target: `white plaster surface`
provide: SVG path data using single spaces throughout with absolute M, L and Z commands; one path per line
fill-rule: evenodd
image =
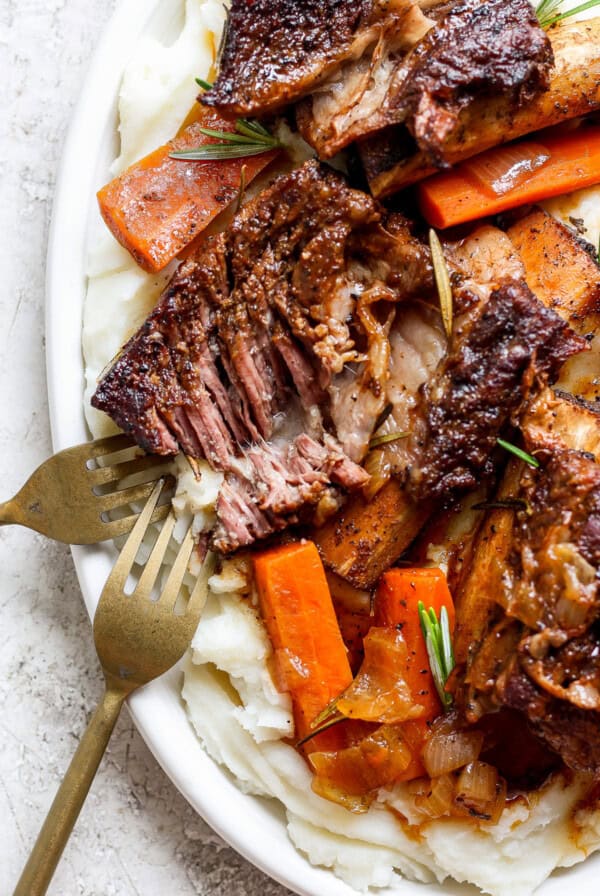
M 50 450 L 44 365 L 43 310 L 46 243 L 56 172 L 68 122 L 90 55 L 115 4 L 114 0 L 0 0 L 0 310 L 0 464 L 3 471 L 0 499 L 9 497 Z M 1 528 L 0 533 L 0 896 L 10 895 L 49 804 L 102 688 L 90 630 L 68 550 L 20 528 Z M 224 844 L 190 808 L 158 766 L 124 713 L 49 892 L 57 896 L 283 896 L 288 892 L 265 877 Z

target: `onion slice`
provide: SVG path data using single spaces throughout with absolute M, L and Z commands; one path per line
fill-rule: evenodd
M 525 182 L 540 168 L 550 160 L 551 154 L 543 145 L 529 141 L 485 152 L 465 163 L 465 169 L 471 177 L 477 181 L 492 197 L 501 196 Z
M 447 734 L 434 733 L 427 742 L 423 751 L 423 763 L 430 777 L 435 778 L 461 768 L 477 759 L 483 744 L 483 733 L 476 731 L 458 731 Z
M 364 660 L 357 675 L 351 684 L 335 702 L 336 710 L 349 718 L 367 721 L 393 723 L 417 718 L 423 715 L 424 707 L 416 701 L 404 677 L 407 661 L 407 647 L 402 635 L 394 626 L 371 627 L 364 639 Z
M 404 740 L 399 726 L 382 725 L 354 745 L 338 751 L 314 752 L 309 755 L 309 761 L 315 772 L 312 784 L 313 791 L 327 799 L 339 803 L 354 812 L 365 812 L 378 789 L 392 784 L 408 767 L 412 758 L 412 753 Z

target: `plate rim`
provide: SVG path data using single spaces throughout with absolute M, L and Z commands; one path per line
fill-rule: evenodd
M 118 89 L 124 68 L 134 46 L 147 29 L 159 6 L 167 0 L 119 0 L 101 33 L 70 117 L 55 185 L 46 260 L 45 337 L 47 394 L 52 446 L 55 452 L 90 439 L 83 413 L 84 374 L 81 339 L 86 280 L 85 262 L 90 206 L 97 188 L 94 165 L 86 161 L 85 146 L 96 148 L 109 121 L 115 122 Z M 266 800 L 241 791 L 222 768 L 204 751 L 188 720 L 189 738 L 178 744 L 169 744 L 168 752 L 155 727 L 157 706 L 173 700 L 173 685 L 178 672 L 172 672 L 133 695 L 128 702 L 129 712 L 140 734 L 159 765 L 191 806 L 223 840 L 262 872 L 300 896 L 357 896 L 356 891 L 325 869 L 313 866 L 294 848 L 279 818 L 269 827 Z M 107 545 L 71 546 L 71 552 L 88 615 L 92 617 L 102 585 L 112 565 L 113 552 Z M 194 743 L 200 768 L 192 784 L 184 776 L 186 743 Z M 255 838 L 256 825 L 231 823 L 239 814 L 260 825 L 261 837 Z M 183 712 L 181 697 L 179 706 L 172 705 L 174 718 Z
M 168 0 L 119 0 L 102 32 L 71 114 L 55 186 L 47 252 L 45 316 L 47 389 L 52 447 L 56 451 L 89 439 L 83 412 L 84 383 L 81 332 L 86 281 L 85 264 L 90 207 L 97 187 L 95 165 L 86 163 L 86 147 L 92 146 L 95 153 L 110 122 L 114 133 L 116 102 L 125 63 L 159 7 Z M 167 747 L 155 729 L 156 706 L 169 699 L 174 718 L 184 712 L 181 697 L 176 708 L 173 694 L 176 671 L 134 694 L 127 705 L 136 727 L 162 769 L 192 807 L 230 846 L 271 878 L 301 896 L 359 896 L 357 891 L 334 875 L 331 870 L 311 865 L 289 840 L 284 819 L 274 819 L 270 826 L 265 799 L 241 792 L 225 771 L 206 753 L 188 721 L 189 737 Z M 111 567 L 114 553 L 107 545 L 70 547 L 88 614 L 92 617 L 102 584 Z M 392 889 L 377 889 L 378 896 L 394 893 L 439 896 L 448 890 L 444 885 L 418 883 L 403 879 Z M 192 742 L 197 747 L 198 775 L 191 783 L 184 775 L 187 745 Z M 559 887 L 562 874 L 569 871 L 569 885 L 576 885 L 577 867 L 586 877 L 589 859 L 554 878 Z M 244 825 L 232 824 L 234 809 L 254 823 Z M 556 892 L 549 879 L 540 886 L 539 896 Z M 261 823 L 261 836 L 257 839 L 255 823 Z M 461 887 L 452 881 L 451 888 L 456 894 Z

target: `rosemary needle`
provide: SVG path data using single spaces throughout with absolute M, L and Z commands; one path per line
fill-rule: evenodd
M 453 298 L 449 272 L 445 259 L 442 246 L 435 230 L 430 229 L 429 234 L 429 242 L 431 253 L 435 280 L 439 296 L 441 315 L 447 337 L 450 338 L 452 332 L 453 314 Z
M 520 448 L 500 438 L 497 438 L 497 444 L 523 461 L 533 468 L 539 468 L 540 464 L 537 459 Z
M 432 607 L 427 612 L 422 601 L 419 601 L 418 606 L 419 619 L 426 646 L 430 667 L 438 695 L 445 709 L 449 709 L 452 703 L 452 696 L 446 692 L 445 687 L 446 683 L 455 663 L 451 640 L 448 613 L 446 607 L 442 607 L 439 620 L 435 611 Z

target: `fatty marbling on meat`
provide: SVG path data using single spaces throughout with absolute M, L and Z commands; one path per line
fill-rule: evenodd
M 367 59 L 347 64 L 298 107 L 298 124 L 303 135 L 324 159 L 330 157 L 352 141 L 362 139 L 392 125 L 405 124 L 412 141 L 436 165 L 444 165 L 444 144 L 456 130 L 460 112 L 482 96 L 505 97 L 515 111 L 548 87 L 553 55 L 548 37 L 542 29 L 528 0 L 459 0 L 446 8 L 437 22 L 425 16 L 416 3 L 407 4 L 403 19 L 389 35 L 382 34 Z
M 389 0 L 232 0 L 221 58 L 218 77 L 212 89 L 203 96 L 203 103 L 216 106 L 226 112 L 241 115 L 264 115 L 280 109 L 309 92 L 346 58 L 354 54 L 364 35 L 389 4 Z
M 217 502 L 218 522 L 213 541 L 221 551 L 232 550 L 297 521 L 309 509 L 337 509 L 341 488 L 352 490 L 365 485 L 369 476 L 359 465 L 385 398 L 377 378 L 387 375 L 378 356 L 382 338 L 380 321 L 393 318 L 396 302 L 422 288 L 431 289 L 431 268 L 426 250 L 409 233 L 398 216 L 388 215 L 370 196 L 349 188 L 342 177 L 310 161 L 301 168 L 276 180 L 273 185 L 241 210 L 224 233 L 208 238 L 195 255 L 181 265 L 154 311 L 101 380 L 92 401 L 95 407 L 106 412 L 147 451 L 172 455 L 180 448 L 191 458 L 204 458 L 226 477 Z M 351 364 L 364 387 L 353 403 L 352 418 L 362 436 L 336 425 L 337 380 Z

